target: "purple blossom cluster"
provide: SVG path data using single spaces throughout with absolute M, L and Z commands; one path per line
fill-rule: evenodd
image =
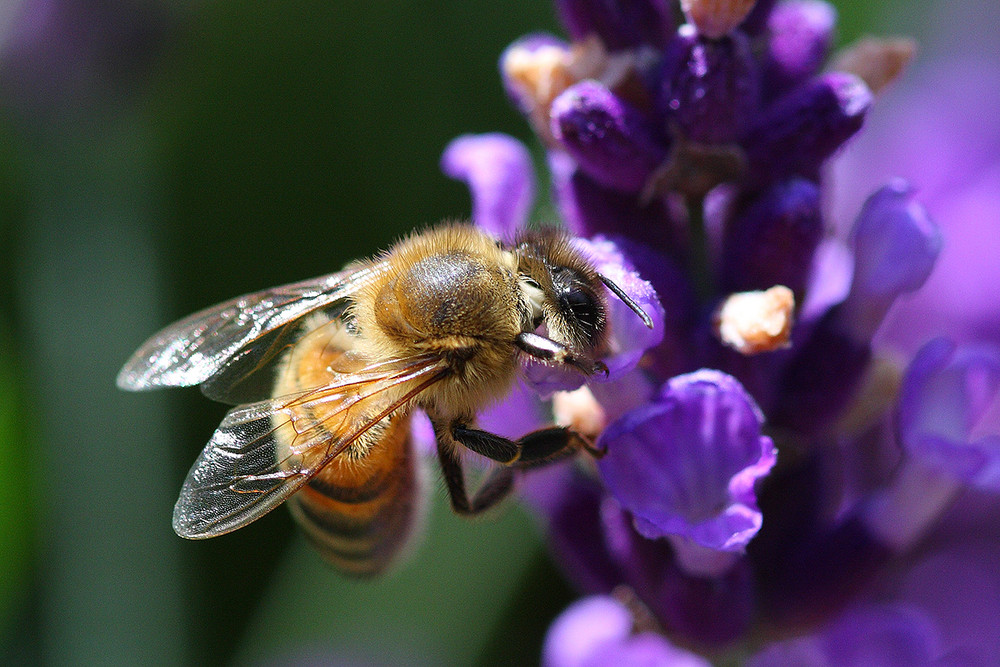
M 939 583 L 982 579 L 987 590 L 971 594 L 981 627 L 1000 627 L 999 581 L 984 574 L 998 557 L 934 550 L 945 514 L 970 499 L 980 516 L 996 516 L 991 494 L 1000 488 L 1000 349 L 990 343 L 931 336 L 909 360 L 872 344 L 894 303 L 919 290 L 934 269 L 944 239 L 907 182 L 893 179 L 868 196 L 847 232 L 838 234 L 824 207 L 829 159 L 861 128 L 879 90 L 894 79 L 913 51 L 906 40 L 872 40 L 830 55 L 836 12 L 822 0 L 680 0 L 556 0 L 569 40 L 542 34 L 523 37 L 504 51 L 500 65 L 506 91 L 532 126 L 546 153 L 555 206 L 563 222 L 603 271 L 645 308 L 657 326 L 647 332 L 626 307 L 610 313 L 609 379 L 580 387 L 580 379 L 543 367 L 527 368 L 522 390 L 482 418 L 485 427 L 518 436 L 547 419 L 537 392 L 550 397 L 554 419 L 596 439 L 604 458 L 550 467 L 524 480 L 523 493 L 545 519 L 552 550 L 568 576 L 587 596 L 565 611 L 549 630 L 542 662 L 555 667 L 632 664 L 702 665 L 715 660 L 756 665 L 902 665 L 987 662 L 1000 648 L 997 640 L 959 629 L 960 604 L 937 591 Z M 510 238 L 526 224 L 536 190 L 529 151 L 510 136 L 461 136 L 446 149 L 442 169 L 471 188 L 475 222 L 500 237 Z

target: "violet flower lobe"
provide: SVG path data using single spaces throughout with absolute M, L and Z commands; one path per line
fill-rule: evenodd
M 547 526 L 553 553 L 571 581 L 590 597 L 571 608 L 552 626 L 542 658 L 551 665 L 621 664 L 632 659 L 679 665 L 752 658 L 762 666 L 797 657 L 809 664 L 865 664 L 872 655 L 886 656 L 880 664 L 928 663 L 980 650 L 967 636 L 956 638 L 942 613 L 906 597 L 897 583 L 953 504 L 969 492 L 994 493 L 998 484 L 1000 351 L 988 344 L 957 346 L 946 339 L 931 342 L 907 364 L 872 342 L 893 308 L 924 285 L 947 243 L 909 183 L 894 178 L 870 195 L 843 236 L 825 211 L 829 161 L 863 126 L 880 90 L 897 75 L 911 50 L 900 40 L 865 42 L 867 58 L 829 56 L 837 12 L 823 0 L 682 0 L 672 13 L 666 3 L 647 0 L 567 0 L 556 3 L 570 40 L 533 34 L 506 49 L 500 63 L 505 88 L 546 149 L 555 206 L 565 227 L 595 248 L 610 248 L 629 292 L 655 311 L 659 333 L 651 337 L 619 321 L 611 326 L 624 360 L 611 381 L 578 388 L 550 383 L 554 419 L 598 439 L 607 454 L 594 465 L 568 465 L 538 472 L 522 489 Z M 514 404 L 501 404 L 495 411 L 513 421 Z M 475 199 L 488 195 L 466 175 Z M 511 197 L 508 210 L 522 211 L 522 202 Z M 970 340 L 967 332 L 937 332 Z

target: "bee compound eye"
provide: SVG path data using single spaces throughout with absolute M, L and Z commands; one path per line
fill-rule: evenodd
M 597 335 L 603 315 L 602 310 L 596 297 L 591 291 L 580 287 L 576 287 L 563 291 L 560 295 L 560 302 L 563 311 L 572 319 L 576 329 L 589 342 L 593 342 Z

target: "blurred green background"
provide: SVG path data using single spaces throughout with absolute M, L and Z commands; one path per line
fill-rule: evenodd
M 407 230 L 470 211 L 467 190 L 438 172 L 439 153 L 451 138 L 465 132 L 504 131 L 530 142 L 530 131 L 503 95 L 495 63 L 504 46 L 527 31 L 559 31 L 551 5 L 543 0 L 498 3 L 295 0 L 153 2 L 149 0 L 5 0 L 0 9 L 0 561 L 0 664 L 440 664 L 534 664 L 546 625 L 574 596 L 551 563 L 530 516 L 512 504 L 489 520 L 469 522 L 450 515 L 438 484 L 425 541 L 404 568 L 376 584 L 347 581 L 325 567 L 297 535 L 286 512 L 278 510 L 242 531 L 207 542 L 183 542 L 169 528 L 172 506 L 184 474 L 226 410 L 192 390 L 134 395 L 116 391 L 113 380 L 121 363 L 149 334 L 182 315 L 237 294 L 337 270 L 345 262 L 383 248 Z M 842 44 L 866 32 L 930 34 L 915 2 L 839 2 Z

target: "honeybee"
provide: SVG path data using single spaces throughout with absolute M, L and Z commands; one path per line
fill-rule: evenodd
M 583 437 L 563 427 L 548 427 L 513 440 L 474 428 L 476 413 L 511 391 L 523 355 L 592 375 L 608 370 L 597 358 L 607 337 L 607 302 L 602 283 L 652 328 L 651 318 L 616 285 L 598 273 L 565 235 L 554 231 L 529 233 L 508 247 L 469 225 L 446 225 L 409 236 L 377 258 L 350 265 L 342 272 L 239 297 L 192 315 L 155 334 L 127 362 L 116 379 L 119 388 L 136 391 L 166 386 L 199 386 L 208 397 L 239 406 L 228 412 L 189 472 L 173 512 L 173 528 L 182 538 L 201 539 L 224 534 L 250 523 L 286 500 L 303 531 L 330 563 L 351 575 L 375 575 L 391 564 L 412 533 L 418 509 L 419 474 L 410 425 L 413 409 L 422 409 L 430 418 L 452 507 L 458 514 L 474 515 L 494 505 L 511 490 L 515 472 L 593 448 Z M 498 462 L 473 495 L 468 494 L 459 451 L 463 447 Z

